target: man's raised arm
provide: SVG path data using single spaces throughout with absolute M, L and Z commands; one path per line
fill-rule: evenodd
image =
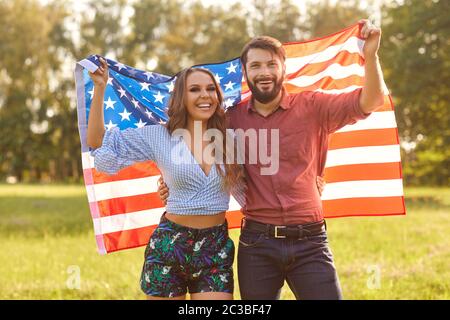
M 376 27 L 368 20 L 364 19 L 359 21 L 363 25 L 361 29 L 361 37 L 366 39 L 363 50 L 365 61 L 365 82 L 361 93 L 359 102 L 361 110 L 365 113 L 373 112 L 382 106 L 384 102 L 383 77 L 378 55 L 378 51 L 381 37 L 381 29 Z

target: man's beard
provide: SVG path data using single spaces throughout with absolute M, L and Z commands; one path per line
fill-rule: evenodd
M 247 83 L 249 88 L 252 93 L 252 97 L 256 100 L 260 102 L 265 104 L 270 102 L 276 98 L 281 90 L 282 89 L 283 81 L 284 76 L 283 76 L 279 78 L 275 77 L 270 77 L 260 78 L 256 80 L 253 82 L 247 79 Z M 269 91 L 262 91 L 257 87 L 257 83 L 260 81 L 264 81 L 265 80 L 271 80 L 275 83 L 273 85 L 273 89 Z

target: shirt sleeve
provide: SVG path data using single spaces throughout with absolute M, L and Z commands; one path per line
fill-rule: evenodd
M 91 151 L 91 155 L 94 156 L 94 165 L 97 170 L 110 174 L 114 174 L 121 169 L 137 162 L 149 160 L 155 160 L 155 149 L 158 143 L 158 125 L 152 125 L 139 128 L 129 128 L 122 131 L 116 127 L 105 132 L 101 147 Z
M 328 94 L 320 92 L 315 92 L 312 94 L 312 98 L 315 109 L 319 112 L 320 125 L 324 128 L 327 133 L 332 133 L 347 125 L 356 123 L 359 120 L 367 118 L 371 113 L 364 113 L 359 106 L 359 99 L 362 89 L 360 88 L 351 92 L 339 94 Z

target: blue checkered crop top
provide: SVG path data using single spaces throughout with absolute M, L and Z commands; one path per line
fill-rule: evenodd
M 101 147 L 90 152 L 95 157 L 94 162 L 96 169 L 109 174 L 113 174 L 125 167 L 137 162 L 151 160 L 155 162 L 160 170 L 169 189 L 169 194 L 166 207 L 167 211 L 174 214 L 187 215 L 213 215 L 228 210 L 230 197 L 230 193 L 222 187 L 222 178 L 217 170 L 216 165 L 212 165 L 210 172 L 207 176 L 197 162 L 181 136 L 171 136 L 166 127 L 159 125 L 152 125 L 139 128 L 130 128 L 122 131 L 116 128 L 106 131 L 103 140 Z M 176 155 L 176 161 L 174 161 L 174 155 Z

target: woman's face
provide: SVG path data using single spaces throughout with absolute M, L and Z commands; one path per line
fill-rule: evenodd
M 214 82 L 209 74 L 199 71 L 194 71 L 187 76 L 186 83 L 186 98 L 185 96 L 186 107 L 190 120 L 203 121 L 207 121 L 214 113 L 218 105 L 218 96 Z

